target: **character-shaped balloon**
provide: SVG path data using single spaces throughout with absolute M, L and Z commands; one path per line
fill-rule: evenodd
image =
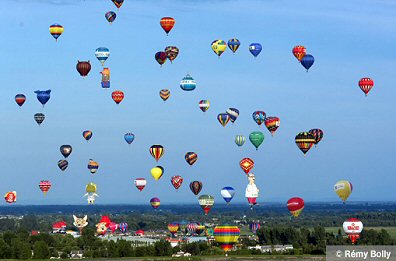
M 87 216 L 86 214 L 83 218 L 78 217 L 74 215 L 73 214 L 73 218 L 74 220 L 73 225 L 79 229 L 80 234 L 81 236 L 83 228 L 87 226 L 88 225 Z
M 259 195 L 259 190 L 256 185 L 255 182 L 255 176 L 253 173 L 249 173 L 248 176 L 249 183 L 246 188 L 245 195 L 248 201 L 251 208 L 252 209 L 254 205 L 258 204 L 257 203 L 256 201 Z
M 98 235 L 105 235 L 107 231 L 107 227 L 105 222 L 101 222 L 97 224 L 96 225 L 96 231 Z

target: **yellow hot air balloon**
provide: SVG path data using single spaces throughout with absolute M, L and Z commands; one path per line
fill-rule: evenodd
M 220 57 L 223 52 L 227 49 L 227 44 L 222 40 L 216 40 L 212 42 L 211 46 L 213 51 Z
M 349 181 L 345 180 L 339 180 L 334 186 L 334 190 L 336 193 L 343 201 L 345 204 L 345 202 L 352 192 L 353 188 L 352 184 Z
M 161 166 L 157 166 L 151 169 L 151 174 L 155 180 L 159 180 L 162 176 L 164 172 L 164 168 Z

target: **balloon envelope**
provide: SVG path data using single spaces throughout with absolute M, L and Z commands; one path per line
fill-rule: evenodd
M 263 142 L 264 140 L 264 135 L 263 133 L 259 131 L 257 131 L 250 133 L 249 138 L 249 139 L 254 146 L 255 146 L 256 149 L 256 151 Z
M 338 196 L 342 199 L 343 202 L 345 202 L 352 192 L 353 188 L 352 183 L 346 180 L 339 180 L 334 186 L 334 190 Z
M 219 225 L 221 226 L 216 226 L 214 229 L 214 237 L 216 242 L 220 244 L 221 248 L 226 252 L 230 250 L 236 242 L 237 242 L 240 235 L 240 230 L 237 226 L 223 225 Z
M 313 56 L 309 54 L 306 54 L 302 59 L 301 61 L 301 65 L 308 71 L 312 65 L 313 65 L 315 60 Z
M 221 191 L 221 194 L 223 198 L 226 202 L 227 204 L 231 201 L 235 194 L 235 189 L 231 187 L 227 186 L 228 187 L 223 187 Z
M 302 198 L 296 197 L 292 197 L 294 198 L 289 199 L 287 203 L 287 207 L 290 212 L 294 217 L 298 217 L 304 208 L 304 201 Z
M 260 43 L 252 43 L 251 45 L 250 43 L 249 50 L 254 57 L 257 57 L 260 53 L 262 51 L 262 47 Z
M 20 107 L 24 104 L 26 100 L 26 96 L 23 94 L 17 94 L 15 97 L 15 101 Z

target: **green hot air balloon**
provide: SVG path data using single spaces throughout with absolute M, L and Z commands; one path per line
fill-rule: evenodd
M 256 132 L 252 132 L 249 136 L 249 139 L 251 142 L 256 148 L 256 150 L 257 150 L 259 146 L 263 143 L 264 139 L 264 135 L 263 133 L 259 131 L 254 131 Z

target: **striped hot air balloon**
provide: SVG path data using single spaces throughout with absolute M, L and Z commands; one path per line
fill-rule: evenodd
M 157 209 L 160 205 L 160 199 L 156 197 L 155 197 L 151 199 L 150 202 L 151 206 L 155 209 Z
M 170 31 L 171 31 L 175 24 L 175 19 L 171 17 L 164 17 L 160 20 L 160 24 L 163 29 L 166 33 L 168 35 Z
M 239 147 L 243 146 L 246 141 L 246 138 L 242 135 L 236 135 L 235 140 L 236 145 L 240 146 Z
M 230 120 L 233 124 L 235 122 L 239 115 L 239 110 L 235 108 L 230 108 L 225 112 L 230 116 Z
M 230 50 L 234 53 L 236 52 L 240 45 L 240 41 L 238 39 L 234 38 L 232 39 L 230 39 L 227 44 Z
M 210 102 L 207 100 L 201 100 L 199 103 L 199 108 L 204 112 L 206 112 L 210 107 Z
M 82 134 L 84 138 L 84 139 L 88 141 L 91 139 L 93 134 L 92 131 L 88 130 L 85 131 L 84 130 Z
M 98 162 L 94 161 L 93 159 L 89 159 L 88 168 L 91 174 L 95 174 L 97 171 L 99 167 L 99 166 Z
M 225 225 L 219 225 L 221 226 L 216 226 L 214 229 L 214 236 L 215 240 L 225 252 L 229 251 L 238 240 L 240 235 L 240 230 L 237 226 Z
M 122 224 L 121 222 L 118 226 L 121 233 L 126 233 L 128 229 L 128 223 L 124 222 Z
M 112 94 L 112 98 L 115 103 L 118 104 L 124 99 L 124 92 L 123 92 L 119 90 L 115 90 L 117 91 L 113 91 Z
M 374 81 L 370 78 L 367 77 L 365 78 L 360 79 L 360 80 L 358 84 L 360 88 L 365 94 L 367 96 L 370 91 L 373 87 L 374 85 Z
M 187 152 L 185 156 L 185 159 L 187 163 L 191 166 L 197 161 L 198 157 L 198 155 L 194 152 Z
M 58 162 L 58 166 L 62 172 L 63 171 L 67 169 L 66 168 L 68 167 L 68 161 L 66 160 L 59 160 Z
M 220 124 L 224 127 L 225 127 L 230 120 L 230 116 L 226 113 L 221 113 L 219 114 L 218 114 L 217 118 Z
M 91 69 L 90 61 L 78 61 L 78 64 L 77 62 L 76 68 L 79 73 L 82 77 L 86 77 L 89 73 Z
M 41 182 L 40 180 L 39 186 L 40 190 L 44 193 L 45 196 L 46 194 L 50 189 L 52 185 L 50 181 L 48 180 L 42 180 Z
M 290 198 L 287 203 L 287 207 L 290 212 L 294 217 L 298 217 L 301 213 L 304 208 L 304 201 L 302 198 L 296 197 L 292 197 L 294 198 Z
M 46 116 L 42 113 L 36 113 L 34 116 L 34 118 L 37 124 L 40 126 L 43 121 L 44 121 L 45 117 Z
M 147 183 L 146 179 L 144 178 L 136 178 L 134 182 L 135 185 L 138 190 L 141 191 L 144 189 Z
M 173 238 L 179 229 L 179 224 L 175 222 L 171 223 L 169 223 L 167 227 L 172 236 Z
M 160 96 L 163 101 L 166 101 L 170 96 L 170 90 L 166 89 L 162 89 L 159 93 Z
M 197 230 L 198 224 L 196 223 L 189 223 L 187 226 L 187 233 L 191 235 L 194 235 L 196 232 L 196 228 Z
M 110 24 L 116 19 L 116 15 L 117 16 L 115 12 L 111 11 L 105 13 L 105 17 Z
M 225 187 L 223 187 L 221 191 L 221 194 L 223 198 L 226 202 L 228 205 L 234 196 L 235 194 L 235 189 L 229 186 Z
M 259 222 L 256 222 L 254 221 L 250 223 L 249 226 L 250 231 L 252 231 L 252 233 L 256 234 L 257 230 L 260 229 L 261 226 Z
M 121 7 L 124 1 L 125 0 L 112 0 L 112 1 L 118 9 Z
M 63 26 L 62 26 L 58 24 L 54 24 L 50 26 L 49 29 L 50 34 L 54 37 L 56 41 L 59 37 L 64 31 L 64 30 Z
M 192 75 L 187 74 L 182 80 L 180 84 L 181 89 L 185 91 L 192 91 L 196 88 L 196 84 L 195 80 L 190 76 Z
M 23 94 L 17 94 L 15 97 L 15 101 L 20 107 L 24 104 L 26 100 L 26 96 Z
M 280 125 L 280 119 L 278 117 L 274 117 L 270 116 L 271 117 L 266 117 L 265 121 L 265 125 L 270 132 L 272 136 L 273 136 L 276 131 Z
M 105 61 L 107 60 L 110 55 L 110 52 L 108 48 L 104 47 L 100 47 L 96 49 L 95 54 L 96 58 L 100 61 L 102 66 L 104 66 Z
M 295 136 L 295 142 L 298 147 L 304 154 L 305 155 L 312 147 L 315 144 L 316 140 L 314 136 L 311 133 L 307 132 L 301 132 Z
M 150 153 L 155 159 L 157 161 L 163 156 L 164 152 L 164 147 L 162 145 L 158 145 L 158 144 L 156 145 L 152 145 L 149 150 Z

